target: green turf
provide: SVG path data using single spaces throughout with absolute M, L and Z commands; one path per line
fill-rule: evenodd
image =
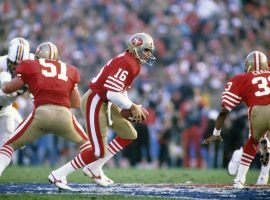
M 216 170 L 198 169 L 184 169 L 180 168 L 166 169 L 141 169 L 129 168 L 125 169 L 111 168 L 105 168 L 104 172 L 117 183 L 185 183 L 190 180 L 193 183 L 221 184 L 228 184 L 232 183 L 233 177 L 228 175 L 227 171 L 223 169 Z M 0 183 L 47 183 L 47 175 L 54 169 L 46 167 L 19 167 L 11 166 L 6 169 L 3 173 L 0 179 Z M 90 179 L 84 176 L 81 170 L 75 172 L 68 177 L 68 181 L 72 183 L 91 183 Z M 251 184 L 255 183 L 257 177 L 260 171 L 254 170 L 249 170 L 246 183 Z
M 185 183 L 187 182 L 197 184 L 195 183 L 216 184 L 231 184 L 234 177 L 229 176 L 226 170 L 222 169 L 218 170 L 194 169 L 184 169 L 180 168 L 168 169 L 129 169 L 105 168 L 104 172 L 117 183 Z M 48 175 L 53 169 L 46 167 L 21 167 L 11 166 L 6 169 L 0 179 L 0 183 L 48 183 L 47 178 Z M 39 199 L 39 200 L 46 199 L 68 200 L 81 199 L 108 199 L 112 200 L 131 199 L 135 197 L 120 196 L 116 195 L 112 196 L 88 195 L 73 194 L 69 195 L 68 194 L 50 195 L 40 195 L 24 194 L 22 195 L 0 195 L 0 199 L 14 199 L 18 200 Z M 84 176 L 81 170 L 80 170 L 68 176 L 68 181 L 71 183 L 94 183 Z M 258 176 L 259 172 L 258 170 L 249 170 L 246 183 L 249 184 L 254 184 Z M 137 197 L 135 198 L 141 200 L 150 198 L 144 197 Z M 154 198 L 158 200 L 163 198 Z

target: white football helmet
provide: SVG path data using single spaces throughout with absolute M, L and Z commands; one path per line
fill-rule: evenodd
M 155 50 L 154 43 L 152 38 L 149 34 L 145 33 L 137 33 L 132 36 L 131 37 L 128 42 L 128 51 L 134 55 L 135 57 L 139 59 L 142 64 L 146 64 L 151 65 L 153 64 L 156 58 L 153 55 L 153 51 Z M 150 51 L 150 56 L 146 56 L 145 53 L 146 51 Z
M 8 69 L 12 75 L 13 76 L 15 75 L 15 71 L 17 64 L 21 61 L 26 59 L 30 59 L 30 56 L 29 47 L 22 45 L 24 44 L 12 43 L 8 48 L 8 52 L 7 63 Z
M 13 63 L 16 64 L 21 61 L 27 59 L 29 59 L 30 54 L 29 49 L 28 47 L 23 45 L 24 44 L 19 44 L 13 43 L 15 44 L 10 45 L 8 49 L 8 60 Z
M 25 39 L 21 37 L 17 37 L 15 38 L 10 41 L 8 46 L 10 46 L 14 44 L 18 44 L 17 45 L 21 44 L 27 47 L 29 50 L 30 52 L 30 47 L 29 42 Z
M 245 60 L 245 72 L 248 72 L 262 70 L 268 69 L 268 63 L 266 55 L 261 52 L 257 51 L 254 51 L 249 54 L 248 55 Z
M 43 42 L 45 43 L 41 43 L 37 48 L 35 54 L 35 59 L 45 58 L 48 59 L 54 60 L 58 60 L 58 50 L 56 46 L 56 45 L 51 42 Z

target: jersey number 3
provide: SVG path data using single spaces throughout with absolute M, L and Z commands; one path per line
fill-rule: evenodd
M 67 70 L 66 63 L 60 62 L 62 61 L 57 61 L 58 63 L 56 64 L 60 64 L 60 73 L 57 73 L 57 68 L 54 64 L 50 63 L 46 63 L 46 60 L 44 59 L 39 59 L 39 63 L 44 67 L 42 70 L 42 74 L 46 77 L 57 77 L 59 79 L 66 81 L 68 80 L 67 74 Z
M 259 91 L 255 92 L 255 96 L 262 96 L 269 95 L 270 93 L 270 89 L 268 85 L 268 84 L 270 81 L 270 75 L 268 78 L 264 77 L 256 77 L 252 79 L 252 84 L 257 84 L 259 89 L 260 89 Z

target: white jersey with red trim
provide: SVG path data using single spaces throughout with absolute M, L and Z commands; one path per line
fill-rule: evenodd
M 229 80 L 223 92 L 222 97 L 222 106 L 226 107 L 230 111 L 242 102 L 246 103 L 249 108 L 255 105 L 265 105 L 270 104 L 270 70 L 258 70 L 260 71 L 255 71 L 235 76 Z

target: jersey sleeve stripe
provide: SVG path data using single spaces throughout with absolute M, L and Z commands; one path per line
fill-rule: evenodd
M 227 94 L 237 99 L 241 100 L 241 97 L 234 94 L 230 92 L 226 91 L 227 92 L 223 92 L 223 95 Z
M 123 82 L 119 81 L 119 80 L 114 78 L 114 77 L 111 76 L 107 77 L 113 81 L 117 82 L 119 84 L 123 87 L 125 86 Z
M 222 103 L 224 103 L 228 104 L 233 107 L 235 107 L 237 104 L 232 103 L 232 102 L 225 99 L 222 99 Z
M 230 105 L 234 107 L 238 104 L 236 104 L 226 99 L 222 99 L 222 103 L 225 102 Z
M 103 86 L 114 91 L 118 92 L 122 92 L 123 91 L 119 89 L 107 84 L 103 84 L 105 85 Z
M 224 104 L 223 105 L 227 110 L 231 111 L 232 109 L 232 108 Z
M 109 80 L 106 80 L 106 83 L 115 87 L 121 90 L 123 90 L 123 87 L 120 86 L 116 83 Z
M 239 104 L 240 102 L 240 101 L 233 98 L 227 95 L 223 95 L 222 98 L 223 99 L 227 99 L 232 102 Z

